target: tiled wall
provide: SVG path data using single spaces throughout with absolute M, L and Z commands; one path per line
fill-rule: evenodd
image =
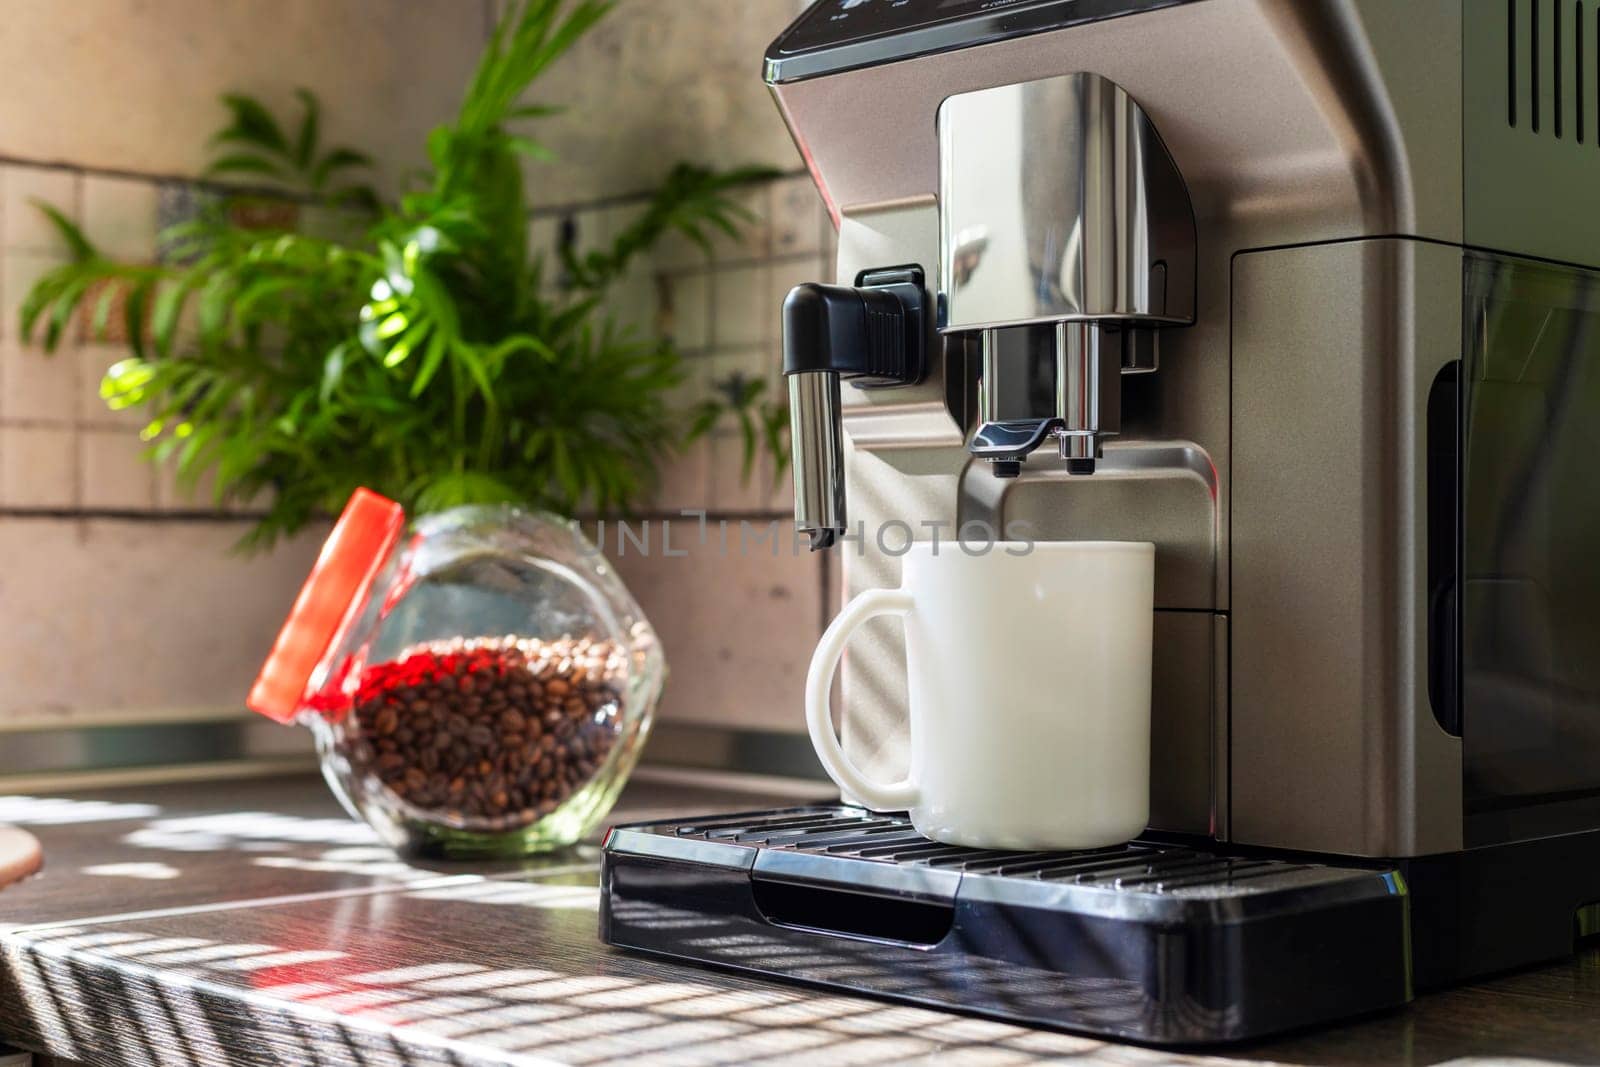
M 74 219 L 107 251 L 133 260 L 153 259 L 162 201 L 205 167 L 208 137 L 225 116 L 216 96 L 240 89 L 287 108 L 298 85 L 322 97 L 326 143 L 360 142 L 391 176 L 418 162 L 426 131 L 449 113 L 484 41 L 490 12 L 487 2 L 397 5 L 391 0 L 281 0 L 220 5 L 208 0 L 98 0 L 93 4 L 12 0 L 0 41 L 0 367 L 0 730 L 71 723 L 240 714 L 241 698 L 318 545 L 315 530 L 268 556 L 241 558 L 228 552 L 251 522 L 181 497 L 170 478 L 141 460 L 134 416 L 109 413 L 96 396 L 100 374 L 123 350 L 89 342 L 75 329 L 55 357 L 46 358 L 17 337 L 17 306 L 36 277 L 62 260 L 63 249 L 30 200 L 48 201 Z
M 16 307 L 32 282 L 64 254 L 29 199 L 59 206 L 108 251 L 133 259 L 153 259 L 163 206 L 181 198 L 198 166 L 205 132 L 216 123 L 215 92 L 234 87 L 281 96 L 286 85 L 311 84 L 323 94 L 333 139 L 373 144 L 391 174 L 413 161 L 422 130 L 448 112 L 488 24 L 492 3 L 391 6 L 391 0 L 346 0 L 313 45 L 275 59 L 286 31 L 327 10 L 315 0 L 227 5 L 226 15 L 208 0 L 106 0 L 85 25 L 76 5 L 18 0 L 0 44 L 0 93 L 34 102 L 27 120 L 0 129 L 0 680 L 0 725 L 232 712 L 316 549 L 315 530 L 268 556 L 232 557 L 227 550 L 249 521 L 180 494 L 169 476 L 141 461 L 135 417 L 107 412 L 96 395 L 100 375 L 124 350 L 75 335 L 50 359 L 18 338 Z M 753 222 L 740 240 L 720 240 L 711 255 L 675 240 L 617 285 L 612 311 L 641 329 L 669 332 L 686 356 L 690 380 L 675 401 L 686 405 L 736 374 L 763 379 L 778 390 L 777 308 L 790 285 L 829 275 L 832 230 L 755 72 L 762 49 L 793 14 L 798 0 L 629 0 L 566 61 L 551 83 L 580 96 L 581 121 L 557 120 L 547 135 L 563 159 L 530 182 L 536 246 L 604 241 L 642 202 L 639 196 L 679 157 L 717 164 L 769 163 L 786 175 L 745 194 Z M 673 531 L 688 556 L 617 554 L 614 528 L 606 546 L 663 636 L 672 669 L 664 717 L 766 730 L 799 730 L 803 669 L 826 613 L 831 579 L 824 562 L 793 551 L 727 554 Z M 789 495 L 764 459 L 750 483 L 740 478 L 742 444 L 726 425 L 670 465 L 660 496 L 638 520 L 686 522 L 680 508 L 760 523 L 789 517 Z M 336 45 L 364 25 L 370 29 L 353 69 L 333 70 L 350 51 Z M 29 79 L 37 67 L 45 83 L 76 70 L 72 90 L 44 96 Z M 136 63 L 118 49 L 130 39 L 144 42 Z M 615 78 L 619 56 L 627 57 L 628 78 Z M 424 73 L 402 87 L 408 63 Z M 131 140 L 118 123 L 148 131 Z M 251 50 L 251 17 L 262 23 Z

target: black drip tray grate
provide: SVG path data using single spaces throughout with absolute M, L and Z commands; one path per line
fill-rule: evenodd
M 615 828 L 605 843 L 601 933 L 613 945 L 911 1002 L 1157 1043 L 1199 1043 L 1242 1039 L 1397 1004 L 1409 999 L 1404 884 L 1393 871 L 1338 867 L 1216 852 L 1152 841 L 1078 852 L 1017 852 L 942 845 L 919 836 L 906 817 L 839 805 L 742 814 Z
M 976 849 L 935 843 L 917 833 L 905 815 L 883 815 L 842 807 L 822 810 L 810 809 L 685 822 L 671 826 L 674 837 L 896 864 L 918 865 L 970 874 L 1069 882 L 1159 893 L 1186 889 L 1213 897 L 1218 890 L 1238 887 L 1240 892 L 1260 892 L 1287 885 L 1304 886 L 1307 882 L 1366 877 L 1367 872 L 1259 858 L 1234 858 L 1177 846 L 1138 842 L 1106 848 L 1072 852 L 1026 852 Z

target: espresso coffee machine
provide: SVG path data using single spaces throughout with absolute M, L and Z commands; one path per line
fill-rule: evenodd
M 602 935 L 625 947 L 947 1007 L 1158 1043 L 1232 1040 L 1400 1004 L 1422 989 L 1562 955 L 1600 926 L 1600 498 L 1590 469 L 1600 449 L 1600 10 L 1589 0 L 821 0 L 770 48 L 766 77 L 839 229 L 837 278 L 797 289 L 784 308 L 799 522 L 817 548 L 841 553 L 848 594 L 899 584 L 898 533 L 1155 541 L 1157 546 L 1150 829 L 1133 845 L 1091 853 L 1009 855 L 926 843 L 899 817 L 844 805 L 615 830 L 608 841 Z M 884 781 L 905 770 L 904 679 L 898 631 L 880 621 L 853 644 L 842 683 L 842 740 L 857 765 Z

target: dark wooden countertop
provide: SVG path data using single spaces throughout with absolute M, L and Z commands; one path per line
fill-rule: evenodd
M 1059 1060 L 1136 1065 L 1166 1063 L 1432 1064 L 1467 1057 L 1517 1057 L 1600 1063 L 1600 946 L 1560 964 L 1420 998 L 1406 1010 L 1255 1046 L 1185 1056 L 784 985 L 616 953 L 596 941 L 597 849 L 592 845 L 530 864 L 468 867 L 401 863 L 342 815 L 316 778 L 112 790 L 50 798 L 0 798 L 0 821 L 25 825 L 45 844 L 45 873 L 0 893 L 0 1038 L 69 1059 L 115 1064 L 594 1064 L 627 1058 L 633 1065 L 946 1063 L 1015 1064 Z M 794 802 L 784 799 L 637 782 L 626 794 L 615 821 Z

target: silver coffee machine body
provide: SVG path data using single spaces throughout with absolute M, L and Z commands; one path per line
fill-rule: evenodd
M 1120 849 L 1024 854 L 929 843 L 902 814 L 845 803 L 618 829 L 606 838 L 601 927 L 612 945 L 1014 1021 L 1176 1046 L 1238 1040 L 1395 1007 L 1422 990 L 1571 953 L 1578 933 L 1600 931 L 1600 498 L 1600 210 L 1600 0 L 817 0 L 767 53 L 767 78 L 839 228 L 838 277 L 798 286 L 783 307 L 799 526 L 843 562 L 846 595 L 897 584 L 906 540 L 1075 539 L 1153 540 L 1156 552 L 1150 827 Z M 859 630 L 846 659 L 841 716 L 846 750 L 871 776 L 893 781 L 908 762 L 903 654 L 896 623 Z
M 1599 276 L 1600 92 L 1594 5 L 1370 0 L 1039 0 L 908 5 L 825 1 L 805 14 L 768 55 L 768 80 L 839 228 L 838 285 L 859 286 L 884 271 L 915 270 L 926 281 L 925 354 L 915 376 L 794 393 L 800 497 L 829 502 L 821 524 L 839 532 L 847 594 L 897 584 L 903 539 L 1011 533 L 1042 540 L 1143 539 L 1157 543 L 1151 828 L 1231 844 L 1359 857 L 1420 857 L 1600 827 L 1600 671 L 1590 650 L 1600 628 L 1600 511 L 1583 473 L 1600 440 Z M 906 762 L 903 655 L 895 625 L 878 621 L 857 638 L 844 669 L 842 730 L 847 751 L 868 772 L 893 779 Z M 838 404 L 838 465 L 815 447 L 830 410 L 812 394 Z

